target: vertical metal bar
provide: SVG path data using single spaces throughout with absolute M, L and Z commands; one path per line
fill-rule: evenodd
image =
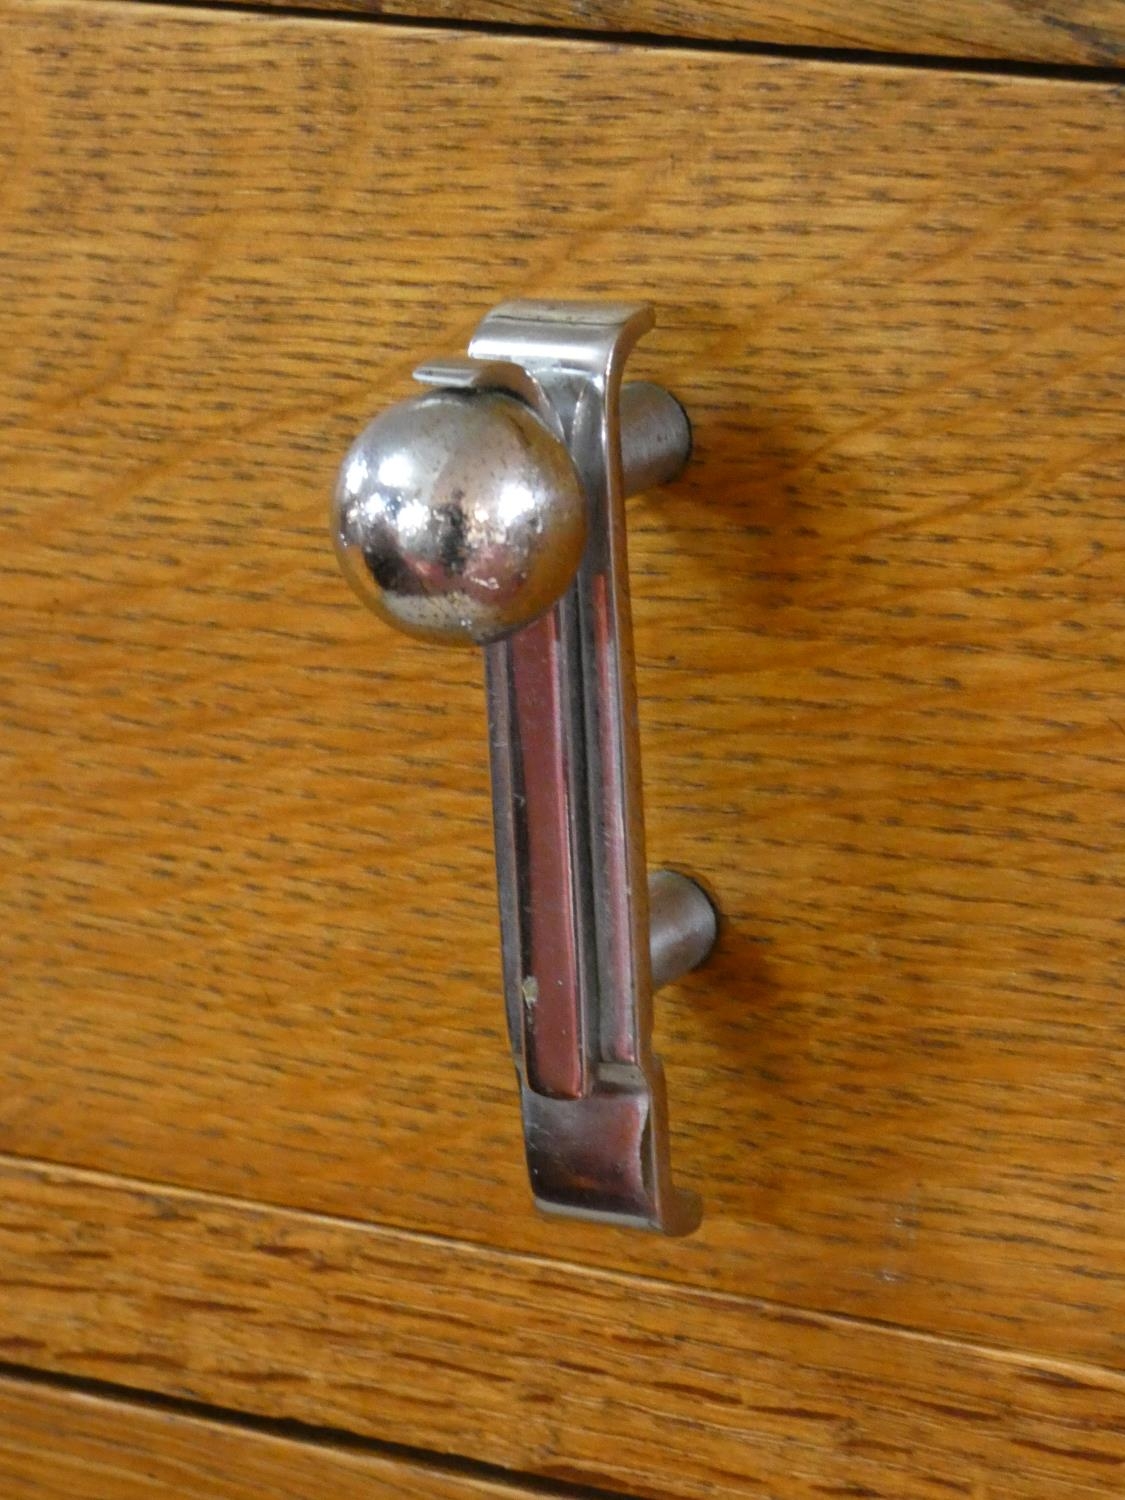
M 625 484 L 619 415 L 620 369 L 633 343 L 653 322 L 648 307 L 510 303 L 486 317 L 469 347 L 473 358 L 511 362 L 528 371 L 550 402 L 589 497 L 589 537 L 582 566 L 572 588 L 549 615 L 486 651 L 495 822 L 508 1015 L 521 1086 L 529 1169 L 538 1200 L 548 1210 L 684 1232 L 698 1221 L 697 1207 L 671 1187 L 662 1073 L 650 1047 L 652 979 L 649 951 L 649 916 L 624 513 Z M 643 484 L 671 476 L 686 459 L 691 434 L 678 403 L 656 387 L 643 387 L 629 400 L 634 422 L 628 453 L 632 477 Z

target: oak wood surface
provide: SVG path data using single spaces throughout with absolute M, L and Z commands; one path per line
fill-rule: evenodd
M 1106 87 L 155 9 L 6 0 L 0 12 L 0 663 L 3 863 L 0 873 L 0 1149 L 67 1162 L 1001 1345 L 1125 1368 L 1122 705 L 1122 94 Z M 662 322 L 635 368 L 678 389 L 695 419 L 698 456 L 686 480 L 632 508 L 632 544 L 651 858 L 703 874 L 722 903 L 726 932 L 713 966 L 659 1001 L 679 1171 L 706 1199 L 704 1229 L 680 1243 L 532 1216 L 499 993 L 479 663 L 397 638 L 362 614 L 337 576 L 325 536 L 325 501 L 337 461 L 362 420 L 406 391 L 420 356 L 459 351 L 483 310 L 512 295 L 653 296 Z
M 8 1161 L 0 1166 L 4 1206 L 0 1241 L 11 1292 L 0 1356 L 185 1397 L 201 1396 L 259 1414 L 324 1422 L 370 1436 L 461 1453 L 526 1474 L 657 1497 L 758 1496 L 800 1500 L 863 1496 L 867 1500 L 1085 1500 L 1119 1494 L 1125 1466 L 1125 1379 L 1082 1363 L 1024 1356 L 754 1301 L 419 1236 Z
M 380 1455 L 345 1444 L 266 1433 L 232 1423 L 113 1398 L 0 1376 L 0 1491 L 6 1500 L 538 1500 L 547 1500 L 542 1488 L 451 1472 L 436 1465 Z
M 777 0 L 300 0 L 301 7 L 310 11 L 355 12 L 371 16 L 431 18 L 446 21 L 550 27 L 834 49 L 858 49 L 959 58 L 1006 59 L 1054 64 L 1119 66 L 1125 58 L 1125 9 L 1120 0 L 907 0 L 792 0 L 791 4 Z M 228 0 L 240 6 L 292 6 L 292 0 Z

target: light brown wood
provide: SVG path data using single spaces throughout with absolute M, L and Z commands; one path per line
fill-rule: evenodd
M 858 49 L 968 59 L 1006 59 L 1053 64 L 1119 66 L 1125 58 L 1125 12 L 1119 0 L 929 0 L 863 0 L 862 5 L 839 0 L 676 0 L 300 0 L 301 8 L 311 11 L 356 12 L 370 16 L 411 17 L 505 25 L 538 26 L 832 49 Z M 292 5 L 292 0 L 251 0 L 255 5 Z M 247 0 L 230 0 L 245 7 Z
M 1125 1467 L 1125 1379 L 1075 1362 L 1036 1359 L 611 1273 L 337 1222 L 8 1163 L 0 1171 L 4 1205 L 0 1237 L 12 1298 L 4 1319 L 10 1357 L 184 1396 L 205 1394 L 253 1412 L 322 1421 L 374 1436 L 471 1453 L 494 1464 L 654 1497 L 779 1496 L 794 1500 L 865 1496 L 872 1500 L 1085 1500 L 1117 1494 Z
M 0 414 L 3 829 L 0 1147 L 7 1151 L 360 1219 L 1117 1368 L 1123 1365 L 1122 710 L 1122 99 L 1112 88 L 105 5 L 5 2 L 0 25 Z M 686 481 L 633 507 L 632 540 L 651 857 L 709 878 L 727 917 L 717 961 L 659 1004 L 680 1172 L 706 1199 L 704 1230 L 679 1244 L 533 1218 L 499 996 L 479 663 L 399 639 L 362 614 L 335 573 L 323 519 L 335 465 L 362 420 L 402 393 L 420 356 L 458 351 L 488 305 L 516 294 L 654 296 L 662 324 L 635 368 L 679 390 L 695 419 L 699 455 Z M 118 1346 L 147 1378 L 155 1347 L 138 1323 Z
M 449 1471 L 435 1464 L 380 1455 L 353 1444 L 275 1435 L 226 1421 L 0 1376 L 0 1491 L 6 1500 L 546 1500 L 550 1490 Z

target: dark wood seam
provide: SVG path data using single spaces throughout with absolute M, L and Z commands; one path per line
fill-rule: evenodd
M 191 1399 L 170 1397 L 139 1387 L 88 1377 L 65 1375 L 14 1362 L 0 1361 L 0 1378 L 26 1386 L 99 1399 L 145 1411 L 193 1419 L 258 1436 L 272 1437 L 348 1454 L 394 1462 L 436 1475 L 506 1486 L 521 1496 L 531 1487 L 546 1500 L 631 1500 L 634 1498 L 620 1491 L 548 1479 L 452 1454 L 434 1452 L 402 1444 L 362 1437 L 343 1429 L 290 1419 L 268 1418 L 234 1408 Z
M 1125 67 L 1040 62 L 1028 60 L 936 54 L 917 54 L 859 48 L 842 48 L 710 38 L 684 34 L 591 30 L 570 27 L 393 15 L 317 5 L 259 3 L 249 0 L 108 0 L 113 4 L 134 5 L 139 3 L 164 9 L 259 18 L 263 20 L 302 20 L 339 23 L 396 30 L 443 31 L 552 42 L 578 42 L 611 48 L 640 47 L 656 50 L 680 49 L 696 52 L 845 65 L 851 67 L 890 67 L 915 70 L 1118 86 L 1125 82 Z

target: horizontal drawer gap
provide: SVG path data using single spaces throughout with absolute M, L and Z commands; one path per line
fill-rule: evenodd
M 901 52 L 858 47 L 836 47 L 708 37 L 687 32 L 673 34 L 643 31 L 608 31 L 558 25 L 543 25 L 410 15 L 388 15 L 364 8 L 364 0 L 352 4 L 276 4 L 269 0 L 255 4 L 232 0 L 144 0 L 144 4 L 163 9 L 211 12 L 261 18 L 295 19 L 379 26 L 383 28 L 441 31 L 550 42 L 567 41 L 614 47 L 631 46 L 662 50 L 673 49 L 746 57 L 777 58 L 803 62 L 1022 78 L 1116 86 L 1125 82 L 1125 67 L 951 54 Z
M 373 1467 L 394 1466 L 407 1476 L 427 1476 L 446 1483 L 442 1491 L 471 1496 L 491 1495 L 498 1500 L 529 1500 L 532 1495 L 548 1500 L 597 1500 L 610 1495 L 632 1500 L 619 1491 L 522 1474 L 454 1454 L 438 1453 L 395 1443 L 361 1437 L 346 1430 L 297 1420 L 262 1417 L 239 1409 L 196 1400 L 169 1397 L 118 1382 L 62 1375 L 13 1362 L 0 1361 L 0 1412 L 4 1407 L 5 1387 L 53 1394 L 64 1406 L 69 1398 L 86 1398 L 99 1403 L 117 1420 L 151 1417 L 180 1419 L 191 1427 L 201 1424 L 254 1438 L 269 1439 L 353 1460 L 371 1460 Z M 0 1436 L 0 1459 L 5 1439 Z

